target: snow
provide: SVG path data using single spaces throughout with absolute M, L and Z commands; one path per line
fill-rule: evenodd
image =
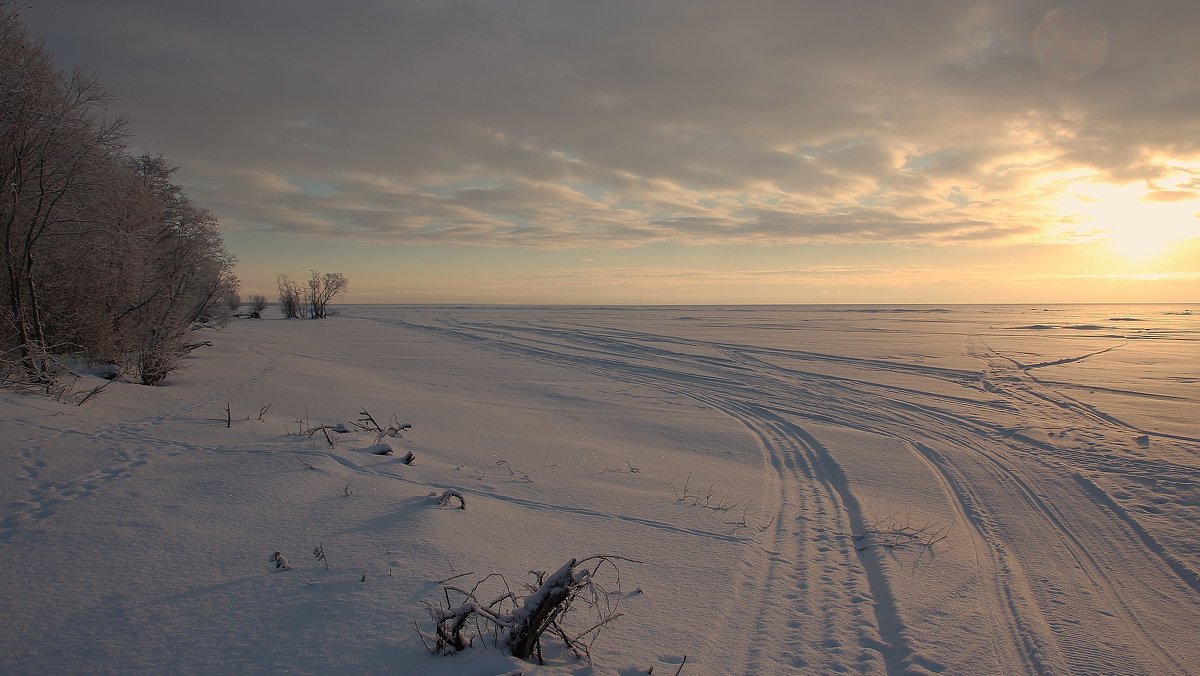
M 81 407 L 0 390 L 0 673 L 90 672 L 509 673 L 674 673 L 686 655 L 685 674 L 812 672 L 1200 673 L 1200 399 L 1200 323 L 1187 306 L 851 306 L 634 308 L 350 306 L 325 321 L 236 320 L 159 388 L 116 382 Z M 479 646 L 446 658 L 428 654 L 412 624 L 431 631 L 425 600 L 437 604 L 441 579 L 501 572 L 511 583 L 595 554 L 621 556 L 621 575 L 623 616 L 600 634 L 590 666 L 559 649 L 540 668 Z M 388 438 L 348 425 L 366 411 L 385 426 L 409 420 L 413 427 Z M 903 529 L 946 529 L 942 541 L 898 543 Z M 438 496 L 449 490 L 471 507 L 440 507 Z M 291 570 L 270 561 L 279 551 Z

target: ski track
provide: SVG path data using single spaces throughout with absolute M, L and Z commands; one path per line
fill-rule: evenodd
M 687 396 L 736 420 L 757 439 L 767 472 L 766 491 L 758 501 L 775 518 L 747 547 L 730 606 L 757 608 L 752 637 L 738 640 L 732 627 L 721 627 L 712 638 L 728 644 L 748 673 L 941 671 L 947 668 L 913 639 L 877 548 L 856 549 L 852 534 L 863 531 L 865 518 L 848 478 L 832 453 L 804 428 L 804 420 L 889 436 L 913 450 L 950 495 L 975 555 L 981 587 L 976 590 L 999 665 L 1018 665 L 1028 673 L 1188 673 L 1196 668 L 1196 659 L 1173 652 L 1145 613 L 1182 598 L 1182 616 L 1200 616 L 1196 571 L 1172 553 L 1092 478 L 1104 475 L 1188 483 L 1195 469 L 1167 461 L 1096 451 L 1105 442 L 1137 433 L 1179 443 L 1186 454 L 1200 440 L 1187 436 L 1145 432 L 1032 376 L 1031 369 L 1078 362 L 1119 348 L 1124 343 L 1077 357 L 1026 365 L 994 351 L 977 335 L 964 335 L 964 353 L 981 361 L 980 372 L 681 338 L 577 323 L 568 326 L 447 319 L 435 324 L 376 319 L 501 352 Z M 790 364 L 825 363 L 925 377 L 985 396 L 962 396 L 781 367 L 762 357 L 786 358 Z M 1060 433 L 1063 443 L 1044 442 L 1026 433 L 1030 426 Z M 1108 571 L 1132 568 L 1145 572 L 1140 581 L 1114 580 Z M 838 643 L 847 627 L 858 637 L 857 646 Z M 787 653 L 764 650 L 769 645 L 787 645 Z
M 468 343 L 481 348 L 685 396 L 730 417 L 756 439 L 765 469 L 764 490 L 754 501 L 770 520 L 765 526 L 724 533 L 683 527 L 652 519 L 529 500 L 490 491 L 472 491 L 480 496 L 525 507 L 730 543 L 744 549 L 727 609 L 755 608 L 751 633 L 734 624 L 714 627 L 711 639 L 749 673 L 900 673 L 946 671 L 943 657 L 929 652 L 899 602 L 881 548 L 854 546 L 868 519 L 837 456 L 804 427 L 813 422 L 895 438 L 923 462 L 953 502 L 955 520 L 974 553 L 979 585 L 974 591 L 997 665 L 1033 673 L 1195 673 L 1199 663 L 1159 638 L 1164 628 L 1147 610 L 1175 605 L 1181 617 L 1200 617 L 1200 573 L 1171 551 L 1097 480 L 1106 477 L 1195 488 L 1197 470 L 1175 462 L 1105 451 L 1112 439 L 1147 434 L 1195 456 L 1200 438 L 1147 432 L 1063 392 L 1075 386 L 1039 380 L 1032 370 L 1082 361 L 1122 347 L 1124 343 L 1075 357 L 1026 365 L 994 350 L 979 335 L 963 334 L 964 353 L 980 361 L 977 371 L 669 336 L 579 322 L 441 320 L 432 324 L 369 316 L 373 320 Z M 90 433 L 54 430 L 26 421 L 33 434 L 21 450 L 20 482 L 30 485 L 24 497 L 7 502 L 0 540 L 5 540 L 117 481 L 127 480 L 156 458 L 197 450 L 235 453 L 276 452 L 181 444 L 165 449 L 153 429 L 168 420 L 215 409 L 235 394 L 252 389 L 277 366 L 267 349 L 254 345 L 262 368 L 241 382 L 178 409 L 108 425 Z M 93 471 L 68 480 L 49 480 L 42 448 L 65 438 L 94 446 L 107 461 Z M 862 373 L 897 373 L 938 381 L 938 391 L 806 370 L 805 363 L 851 367 Z M 434 488 L 391 469 L 389 462 L 365 464 L 332 452 L 306 449 L 301 455 L 326 458 L 347 470 Z M 1114 579 L 1109 570 L 1142 570 L 1140 580 Z M 1052 443 L 1029 433 L 1031 428 L 1051 432 Z

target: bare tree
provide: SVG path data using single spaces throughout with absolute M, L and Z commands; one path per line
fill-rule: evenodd
M 267 298 L 260 294 L 251 294 L 248 298 L 248 302 L 250 303 L 251 307 L 254 312 L 260 312 L 266 309 L 268 302 Z
M 302 304 L 302 299 L 299 286 L 285 274 L 278 274 L 277 279 L 280 308 L 286 319 L 302 317 L 305 310 Z
M 308 307 L 309 316 L 313 318 L 326 318 L 326 307 L 329 301 L 346 291 L 348 287 L 348 279 L 340 273 L 325 273 L 324 275 L 312 270 L 308 285 L 308 289 L 305 295 L 305 300 Z

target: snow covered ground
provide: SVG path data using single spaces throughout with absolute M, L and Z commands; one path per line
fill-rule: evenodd
M 387 673 L 656 673 L 685 673 L 1200 673 L 1200 316 L 1181 306 L 568 308 L 352 306 L 326 321 L 237 320 L 161 389 L 118 383 L 81 407 L 0 391 L 0 672 Z M 515 587 L 578 556 L 618 554 L 620 574 L 620 619 L 598 636 L 592 667 L 547 643 L 547 667 L 537 668 L 479 647 L 449 658 L 429 655 L 412 624 L 431 630 L 423 601 L 443 602 L 438 581 L 500 573 Z M 372 455 L 375 434 L 298 431 L 359 420 L 361 410 L 388 424 L 411 423 L 391 455 Z M 460 489 L 468 508 L 440 507 L 430 492 Z M 293 567 L 279 570 L 267 558 L 278 549 Z

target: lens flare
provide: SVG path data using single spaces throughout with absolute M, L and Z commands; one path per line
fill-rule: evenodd
M 1055 9 L 1046 13 L 1034 29 L 1031 36 L 1031 44 L 1036 59 L 1040 67 L 1051 76 L 1069 82 L 1082 79 L 1100 67 L 1105 59 L 1107 48 L 1107 29 L 1094 15 L 1079 9 Z

